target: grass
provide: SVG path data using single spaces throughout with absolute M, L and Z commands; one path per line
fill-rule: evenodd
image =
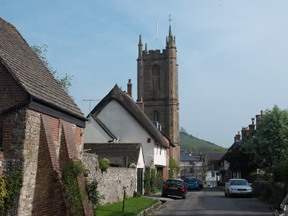
M 157 200 L 145 197 L 135 197 L 133 198 L 129 198 L 125 200 L 124 212 L 122 212 L 123 202 L 119 202 L 108 205 L 102 206 L 98 206 L 95 211 L 95 216 L 134 216 L 138 215 L 141 211 L 151 206 L 157 202 Z

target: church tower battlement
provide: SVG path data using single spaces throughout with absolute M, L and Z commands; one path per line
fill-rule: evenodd
M 173 157 L 179 166 L 180 160 L 179 124 L 179 113 L 178 90 L 178 70 L 177 57 L 176 40 L 172 33 L 171 25 L 169 25 L 169 32 L 166 38 L 166 47 L 162 51 L 158 50 L 148 50 L 146 43 L 143 50 L 142 37 L 140 34 L 139 38 L 138 48 L 137 71 L 138 93 L 137 100 L 138 104 L 143 108 L 145 113 L 152 121 L 157 123 L 157 125 L 161 125 L 162 132 L 169 137 L 172 143 L 176 145 L 175 150 L 173 153 Z

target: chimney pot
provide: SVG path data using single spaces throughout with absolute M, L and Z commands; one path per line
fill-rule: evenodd
M 127 92 L 130 97 L 132 97 L 132 86 L 131 79 L 128 80 L 127 88 Z

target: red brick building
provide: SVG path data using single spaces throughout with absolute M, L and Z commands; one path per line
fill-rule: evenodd
M 13 210 L 14 215 L 62 215 L 67 215 L 67 210 L 61 184 L 61 170 L 66 161 L 71 159 L 80 161 L 82 156 L 83 142 L 83 129 L 85 126 L 85 118 L 80 110 L 72 99 L 48 70 L 37 56 L 31 49 L 28 44 L 14 26 L 0 18 L 0 161 L 0 175 L 8 175 L 16 170 L 22 174 L 23 185 L 20 192 L 18 201 Z M 85 215 L 93 215 L 92 208 L 89 203 L 83 203 Z

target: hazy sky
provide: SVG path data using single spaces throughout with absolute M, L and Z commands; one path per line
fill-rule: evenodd
M 0 16 L 15 26 L 30 45 L 37 45 L 46 44 L 48 48 L 48 61 L 61 77 L 66 73 L 73 76 L 73 85 L 70 89 L 70 94 L 74 97 L 75 101 L 85 115 L 96 105 L 97 101 L 87 102 L 86 99 L 101 100 L 117 83 L 125 91 L 128 79 L 132 79 L 133 87 L 133 99 L 137 99 L 137 61 L 139 35 L 142 34 L 142 42 L 147 44 L 149 49 L 165 49 L 165 39 L 168 34 L 169 20 L 171 14 L 172 33 L 176 36 L 176 42 L 179 68 L 179 79 L 180 125 L 190 134 L 224 147 L 228 147 L 232 145 L 236 133 L 251 123 L 251 119 L 262 110 L 271 109 L 276 105 L 283 109 L 287 108 L 288 84 L 288 0 L 146 0 L 5 0 L 1 0 L 0 9 Z

